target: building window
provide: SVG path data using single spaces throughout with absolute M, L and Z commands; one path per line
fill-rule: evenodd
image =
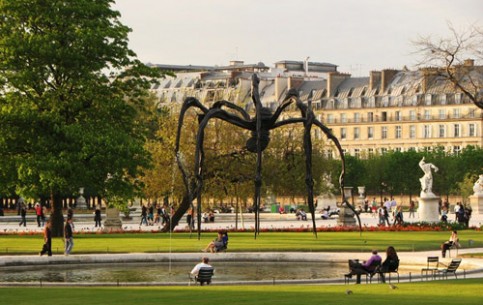
M 387 121 L 387 111 L 386 113 L 385 111 L 381 113 L 381 120 L 383 121 Z
M 387 139 L 387 127 L 385 126 L 384 125 L 381 129 L 381 138 L 383 139 Z
M 340 116 L 340 122 L 342 123 L 346 123 L 347 119 L 346 115 L 345 113 L 341 113 Z
M 426 94 L 425 99 L 425 105 L 430 106 L 432 102 L 432 95 L 430 94 Z
M 468 113 L 468 117 L 471 118 L 475 118 L 476 116 L 476 109 L 469 109 Z
M 453 108 L 453 118 L 457 119 L 460 118 L 460 110 L 459 108 L 455 108 L 454 110 Z
M 459 146 L 453 146 L 453 154 L 458 155 L 459 155 L 460 151 L 461 151 L 461 147 Z
M 425 110 L 424 113 L 424 119 L 426 120 L 430 120 L 431 118 L 431 111 L 429 110 Z
M 326 150 L 325 154 L 328 160 L 329 158 L 329 160 L 333 159 L 333 151 L 329 149 L 327 150 Z
M 395 114 L 395 120 L 397 121 L 401 121 L 402 118 L 401 113 L 400 111 L 396 111 Z
M 360 122 L 360 113 L 354 113 L 354 122 Z
M 374 156 L 374 149 L 372 148 L 368 148 L 367 153 L 368 151 L 368 156 L 369 158 Z
M 410 118 L 410 120 L 416 120 L 416 112 L 413 110 L 411 110 L 409 114 Z
M 439 109 L 439 119 L 446 119 L 446 113 L 444 109 Z
M 393 149 L 395 150 L 393 151 L 398 152 L 402 152 L 402 148 L 401 147 L 397 147 Z
M 374 116 L 373 112 L 368 112 L 367 117 L 367 121 L 369 122 L 373 122 L 374 118 Z
M 360 149 L 356 148 L 355 150 L 354 148 L 354 157 L 359 158 L 360 158 Z
M 355 140 L 360 138 L 360 129 L 359 127 L 355 127 L 354 130 L 354 138 Z
M 426 138 L 431 138 L 431 125 L 424 125 L 423 128 L 423 137 Z
M 444 138 L 445 136 L 445 132 L 446 130 L 445 125 L 439 125 L 439 132 L 438 134 L 439 138 Z
M 328 114 L 327 117 L 327 123 L 330 123 L 328 124 L 334 123 L 334 119 L 333 114 Z
M 460 104 L 462 99 L 462 93 L 456 93 L 455 96 L 455 104 Z
M 382 155 L 383 153 L 383 155 L 387 153 L 388 149 L 387 151 L 387 148 L 382 148 L 380 149 L 381 153 Z
M 470 124 L 469 123 L 468 130 L 468 136 L 471 137 L 475 137 L 476 135 L 476 124 L 472 124 L 474 123 Z
M 409 137 L 412 139 L 416 138 L 416 126 L 414 125 L 410 125 L 410 132 Z
M 461 135 L 461 128 L 460 124 L 454 124 L 453 127 L 453 136 L 456 137 L 460 137 Z
M 396 126 L 395 129 L 395 137 L 396 139 L 400 139 L 402 136 L 402 126 Z
M 340 131 L 340 135 L 341 139 L 346 139 L 346 128 L 341 128 Z
M 368 139 L 373 139 L 374 135 L 374 127 L 368 127 L 367 131 L 368 135 Z

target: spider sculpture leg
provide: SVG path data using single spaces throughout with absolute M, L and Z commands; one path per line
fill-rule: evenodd
M 312 123 L 314 119 L 313 113 L 309 112 L 307 116 L 304 128 L 304 145 L 306 164 L 306 176 L 305 181 L 307 189 L 308 203 L 309 208 L 312 218 L 313 232 L 317 238 L 317 233 L 315 215 L 315 209 L 313 197 L 314 197 L 313 190 L 314 183 L 312 173 L 312 148 L 311 131 Z
M 358 221 L 360 234 L 362 234 L 362 230 L 361 221 L 359 216 L 352 205 L 350 204 L 345 196 L 344 192 L 345 180 L 344 182 L 345 172 L 345 159 L 343 151 L 339 141 L 333 134 L 329 128 L 328 128 L 319 121 L 315 119 L 314 124 L 320 128 L 335 145 L 339 153 L 341 160 L 341 173 L 339 179 L 340 190 L 342 195 L 342 201 L 349 209 L 353 211 Z
M 163 231 L 170 231 L 177 225 L 179 221 L 192 204 L 193 198 L 198 196 L 195 192 L 195 184 L 193 180 L 194 179 L 190 179 L 188 172 L 185 167 L 183 162 L 182 157 L 180 150 L 180 145 L 181 131 L 184 120 L 185 113 L 189 108 L 194 107 L 200 109 L 203 113 L 207 113 L 208 109 L 200 103 L 197 99 L 193 98 L 187 98 L 184 102 L 180 111 L 177 130 L 177 134 L 175 146 L 175 154 L 178 167 L 182 175 L 184 185 L 187 191 L 183 197 L 178 208 L 163 228 Z
M 204 138 L 205 132 L 204 131 L 208 124 L 210 119 L 217 118 L 245 129 L 250 129 L 250 123 L 223 110 L 219 108 L 210 108 L 208 112 L 204 115 L 199 125 L 196 142 L 195 158 L 194 171 L 196 178 L 195 188 L 194 193 L 197 194 L 197 207 L 198 215 L 202 215 L 201 214 L 201 192 L 203 184 L 204 160 L 204 148 L 203 150 Z M 198 237 L 200 240 L 201 230 L 201 220 L 200 216 L 199 216 L 198 227 Z
M 256 111 L 256 139 L 257 161 L 256 165 L 255 188 L 254 202 L 255 210 L 255 239 L 259 233 L 260 229 L 260 221 L 259 217 L 260 209 L 260 193 L 262 181 L 261 171 L 262 167 L 262 160 L 261 137 L 261 127 L 262 117 L 261 113 L 262 107 L 258 90 L 260 80 L 256 74 L 252 74 L 252 100 L 254 103 Z

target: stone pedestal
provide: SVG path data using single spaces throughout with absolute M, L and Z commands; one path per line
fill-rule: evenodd
M 76 200 L 76 209 L 81 209 L 86 210 L 88 208 L 87 205 L 86 200 L 83 196 L 84 190 L 84 188 L 80 188 L 79 191 L 79 196 Z
M 106 211 L 106 218 L 104 222 L 104 231 L 108 232 L 111 231 L 117 231 L 122 230 L 122 222 L 120 218 L 119 211 L 117 208 L 107 208 Z
M 440 200 L 440 198 L 436 196 L 423 196 L 423 193 L 422 196 L 418 199 L 419 207 L 418 209 L 419 219 L 421 221 L 433 223 L 435 222 L 439 222 L 440 220 L 438 209 L 438 205 Z
M 356 221 L 354 217 L 354 213 L 350 208 L 346 207 L 344 206 L 345 205 L 341 206 L 339 213 L 339 217 L 337 221 L 337 225 L 344 226 L 354 226 L 356 225 Z
M 483 194 L 477 194 L 470 196 L 470 204 L 472 209 L 472 213 L 477 214 L 483 214 Z
M 76 200 L 76 209 L 86 210 L 87 209 L 87 205 L 86 200 L 81 194 Z
M 336 197 L 332 194 L 331 193 L 327 193 L 317 197 L 317 203 L 316 212 L 321 212 L 328 207 L 332 208 L 330 209 L 335 209 L 337 204 Z

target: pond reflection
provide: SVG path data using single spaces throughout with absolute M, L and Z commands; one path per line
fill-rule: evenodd
M 161 262 L 159 263 L 138 263 L 116 264 L 69 265 L 16 267 L 0 268 L 0 281 L 7 282 L 118 282 L 188 282 L 188 275 L 195 263 L 173 263 Z M 280 280 L 290 280 L 337 278 L 347 271 L 347 265 L 330 263 L 314 262 L 223 262 L 214 262 L 216 281 L 222 282 L 227 281 Z

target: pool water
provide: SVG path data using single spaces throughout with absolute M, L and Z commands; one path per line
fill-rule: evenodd
M 138 263 L 118 264 L 67 265 L 31 266 L 0 268 L 0 282 L 7 282 L 135 282 L 187 282 L 189 273 L 195 264 L 181 263 L 163 263 L 148 263 L 142 264 Z M 340 278 L 348 269 L 347 264 L 340 264 L 317 262 L 218 262 L 214 263 L 216 281 L 220 282 L 229 281 L 289 280 Z

